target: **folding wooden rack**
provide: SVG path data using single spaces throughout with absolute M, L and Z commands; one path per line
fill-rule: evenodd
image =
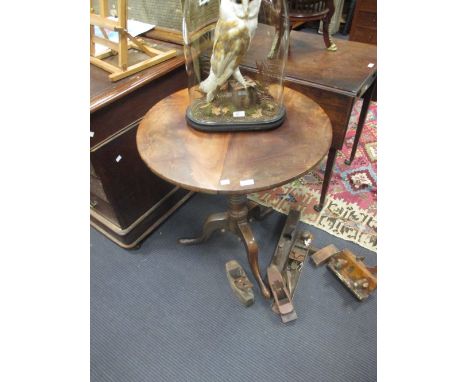
M 136 73 L 140 71 L 176 56 L 176 52 L 174 49 L 164 52 L 153 48 L 149 46 L 141 39 L 136 38 L 130 35 L 127 30 L 127 0 L 118 0 L 117 5 L 118 19 L 109 19 L 109 9 L 108 0 L 99 0 L 99 14 L 95 14 L 91 1 L 90 28 L 90 62 L 95 65 L 111 73 L 108 78 L 113 81 L 116 81 Z M 128 50 L 134 48 L 149 56 L 149 58 L 128 67 Z M 95 45 L 96 43 L 107 46 L 110 50 L 96 56 Z M 111 41 L 107 34 L 106 30 L 114 31 L 118 31 L 118 42 Z M 117 54 L 118 56 L 118 66 L 104 60 L 105 58 Z M 95 25 L 99 28 L 102 33 L 103 37 L 96 36 L 95 31 Z

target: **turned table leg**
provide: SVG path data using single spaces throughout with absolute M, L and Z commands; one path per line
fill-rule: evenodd
M 337 150 L 332 147 L 329 151 L 327 159 L 326 168 L 321 192 L 319 204 L 314 206 L 314 209 L 319 213 L 323 208 L 330 181 L 333 171 Z
M 261 276 L 258 261 L 258 247 L 248 222 L 249 212 L 246 195 L 231 195 L 229 198 L 229 207 L 228 212 L 218 213 L 210 215 L 204 224 L 202 233 L 199 237 L 186 239 L 179 239 L 179 243 L 186 245 L 197 244 L 201 243 L 209 239 L 213 232 L 221 229 L 225 229 L 239 236 L 245 247 L 251 270 L 260 288 L 262 294 L 266 299 L 270 299 L 271 295 Z
M 369 106 L 374 94 L 375 89 L 377 80 L 375 79 L 371 86 L 364 95 L 363 99 L 363 103 L 361 108 L 360 115 L 358 123 L 351 153 L 350 158 L 345 160 L 345 164 L 349 165 L 353 162 L 357 149 L 360 139 L 361 135 L 367 115 Z

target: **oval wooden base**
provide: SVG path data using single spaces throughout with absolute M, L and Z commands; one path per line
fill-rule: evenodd
M 285 119 L 286 115 L 285 109 L 283 107 L 280 112 L 279 116 L 275 119 L 266 122 L 250 123 L 243 123 L 233 124 L 235 123 L 218 124 L 206 123 L 206 124 L 196 121 L 192 116 L 189 109 L 187 109 L 186 116 L 186 120 L 189 126 L 190 126 L 197 130 L 205 132 L 230 132 L 253 131 L 265 131 L 274 129 L 282 125 Z

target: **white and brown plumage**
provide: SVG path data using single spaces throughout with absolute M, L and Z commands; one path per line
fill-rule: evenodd
M 247 84 L 239 70 L 239 65 L 243 57 L 248 49 L 258 24 L 258 13 L 260 8 L 261 0 L 221 0 L 220 9 L 220 16 L 216 26 L 213 50 L 210 63 L 211 63 L 210 73 L 207 79 L 200 83 L 200 90 L 207 94 L 207 101 L 211 102 L 215 96 L 217 89 L 220 87 L 232 76 L 241 84 L 247 88 Z

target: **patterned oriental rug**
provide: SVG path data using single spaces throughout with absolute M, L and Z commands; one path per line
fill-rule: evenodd
M 349 166 L 343 162 L 350 156 L 355 134 L 362 101 L 357 101 L 353 109 L 348 130 L 342 151 L 338 151 L 334 169 L 324 207 L 320 213 L 316 212 L 313 207 L 318 203 L 325 170 L 326 158 L 322 161 L 321 166 L 300 179 L 275 189 L 249 195 L 249 199 L 266 206 L 271 207 L 280 213 L 288 214 L 291 205 L 297 206 L 301 211 L 301 220 L 338 237 L 358 244 L 363 247 L 375 252 L 377 251 L 377 103 L 371 103 L 356 154 L 353 163 Z

